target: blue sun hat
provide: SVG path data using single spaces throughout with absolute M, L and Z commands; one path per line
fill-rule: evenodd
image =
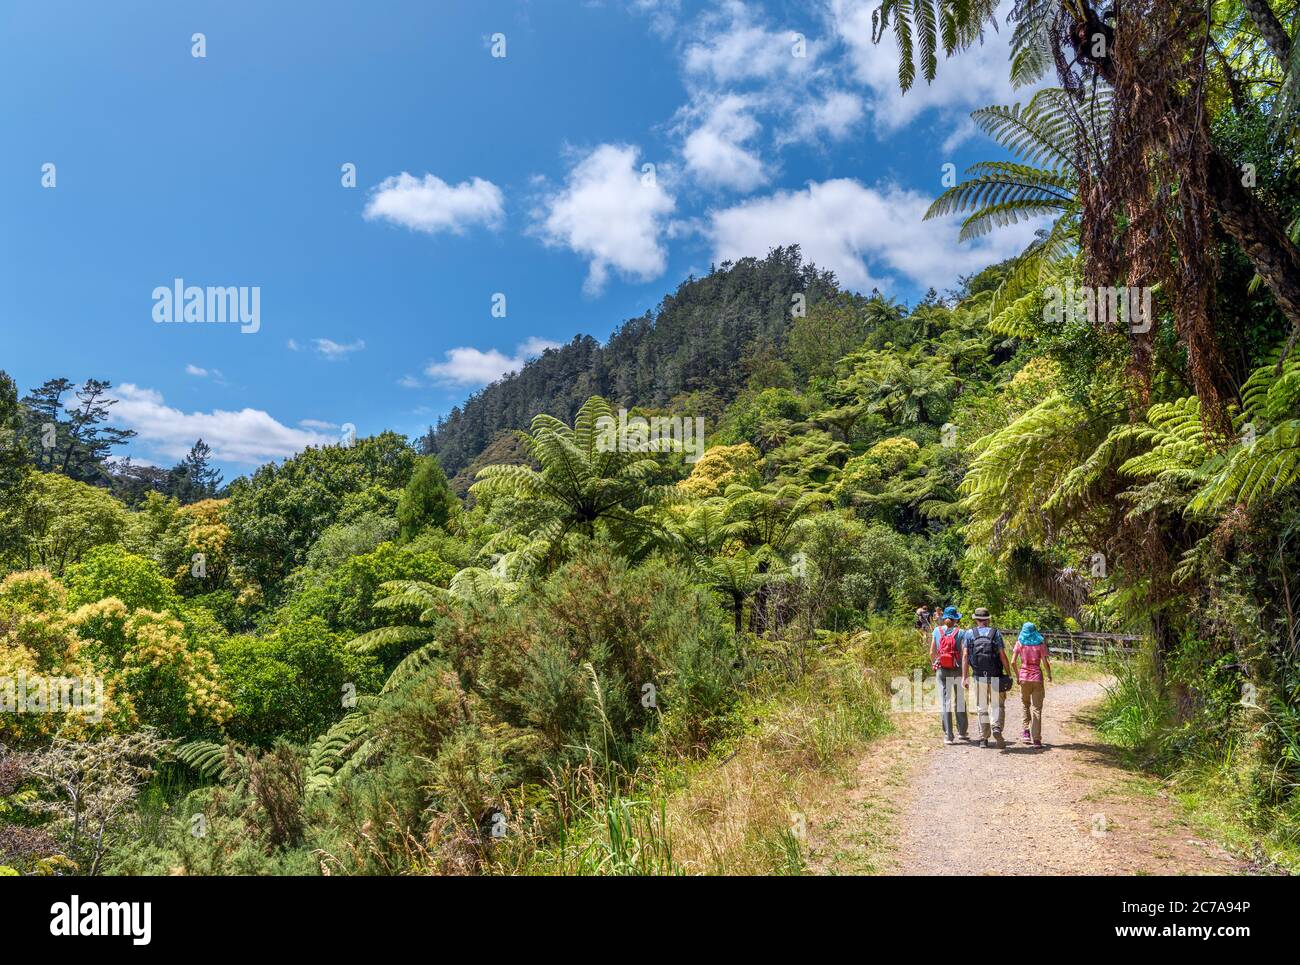
M 1025 622 L 1022 626 L 1018 638 L 1020 644 L 1027 646 L 1035 646 L 1040 645 L 1043 641 L 1043 637 L 1034 624 L 1030 622 Z
M 943 612 L 943 619 L 947 619 L 960 620 L 962 615 L 955 606 L 947 606 Z

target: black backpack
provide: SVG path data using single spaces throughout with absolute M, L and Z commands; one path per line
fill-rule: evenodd
M 999 657 L 1001 637 L 996 628 L 988 628 L 975 628 L 971 630 L 968 642 L 969 663 L 974 673 L 981 676 L 1002 675 L 1001 661 Z M 988 629 L 988 635 L 981 635 L 980 629 Z

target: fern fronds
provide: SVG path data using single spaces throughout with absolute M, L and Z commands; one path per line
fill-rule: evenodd
M 221 781 L 232 775 L 228 766 L 225 744 L 199 740 L 184 743 L 174 748 L 174 755 L 178 761 L 188 766 L 206 779 Z

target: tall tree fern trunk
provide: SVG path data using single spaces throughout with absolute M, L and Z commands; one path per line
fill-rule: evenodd
M 1257 201 L 1242 184 L 1242 172 L 1217 150 L 1210 159 L 1210 178 L 1211 200 L 1221 225 L 1247 256 L 1273 295 L 1280 309 L 1296 329 L 1300 329 L 1300 253 L 1273 212 Z
M 1284 27 L 1271 8 L 1267 0 L 1242 0 L 1242 6 L 1259 31 L 1272 53 L 1278 59 L 1284 71 L 1288 68 L 1292 50 L 1292 43 Z

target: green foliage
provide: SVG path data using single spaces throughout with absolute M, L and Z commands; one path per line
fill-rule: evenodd
M 580 408 L 572 428 L 547 414 L 534 417 L 531 432 L 520 434 L 526 454 L 542 468 L 521 465 L 484 467 L 470 492 L 489 505 L 498 497 L 514 497 L 503 531 L 503 537 L 523 536 L 527 542 L 507 554 L 510 568 L 528 570 L 551 565 L 563 556 L 572 537 L 607 533 L 626 544 L 641 540 L 646 521 L 635 513 L 638 508 L 671 497 L 671 488 L 653 485 L 652 479 L 659 467 L 658 460 L 644 456 L 618 436 L 617 421 L 608 402 L 593 396 Z
M 332 631 L 321 617 L 311 617 L 282 626 L 265 637 L 232 636 L 218 648 L 217 657 L 223 676 L 229 681 L 228 696 L 234 708 L 225 728 L 226 734 L 240 742 L 269 748 L 281 736 L 301 742 L 324 730 L 345 713 L 351 698 L 377 688 L 383 675 L 377 660 L 345 649 L 346 636 Z
M 403 491 L 397 506 L 396 515 L 402 538 L 409 541 L 425 526 L 443 527 L 458 507 L 458 503 L 436 458 L 432 456 L 424 456 L 419 459 L 410 480 Z
M 125 531 L 129 518 L 126 508 L 106 491 L 59 474 L 36 472 L 31 474 L 23 498 L 7 506 L 0 504 L 0 532 L 8 532 L 13 540 L 0 549 L 3 561 L 22 569 L 45 567 L 60 575 L 66 567 L 79 561 L 93 547 L 116 541 Z
M 64 581 L 68 591 L 68 604 L 70 608 L 112 597 L 122 601 L 129 610 L 144 609 L 177 613 L 180 600 L 170 582 L 163 575 L 154 561 L 128 552 L 119 546 L 110 544 L 96 547 L 88 552 L 82 562 L 69 566 Z
M 401 436 L 387 431 L 375 437 L 357 440 L 352 446 L 311 447 L 280 465 L 263 465 L 249 478 L 237 480 L 229 486 L 230 498 L 227 522 L 231 529 L 234 549 L 248 574 L 259 583 L 264 594 L 274 595 L 291 570 L 303 563 L 312 542 L 327 527 L 339 521 L 349 507 L 349 498 L 366 494 L 372 485 L 389 490 L 405 486 L 415 466 L 416 456 Z

